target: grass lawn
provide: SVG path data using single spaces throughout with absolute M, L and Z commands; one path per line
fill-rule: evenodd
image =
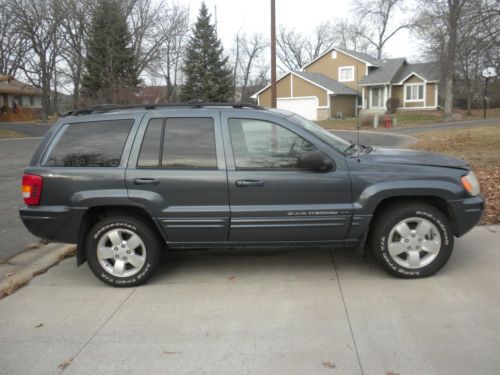
M 23 134 L 15 131 L 9 130 L 0 129 L 0 139 L 3 138 L 23 138 L 27 136 Z
M 481 193 L 486 199 L 486 211 L 482 219 L 482 224 L 487 224 L 500 223 L 500 133 L 499 128 L 490 126 L 465 129 L 457 129 L 423 133 L 415 135 L 419 138 L 419 142 L 410 146 L 411 148 L 420 149 L 441 153 L 464 159 L 471 165 L 479 180 L 481 188 Z
M 418 111 L 406 112 L 400 111 L 392 115 L 396 121 L 397 127 L 415 127 L 428 124 L 443 122 L 443 111 Z M 342 130 L 356 130 L 357 124 L 357 118 L 348 118 L 346 119 L 338 120 L 334 119 L 321 121 L 317 121 L 318 124 L 327 129 Z M 477 109 L 472 111 L 471 115 L 467 116 L 464 110 L 455 110 L 454 113 L 458 116 L 457 120 L 462 120 L 483 119 L 483 109 Z M 488 110 L 488 118 L 500 117 L 500 108 L 493 108 Z M 378 130 L 369 125 L 363 124 L 363 120 L 360 118 L 362 130 Z M 379 130 L 384 129 L 383 124 L 383 114 L 379 119 Z

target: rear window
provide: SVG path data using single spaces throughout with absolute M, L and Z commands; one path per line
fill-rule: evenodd
M 217 169 L 217 163 L 215 137 L 214 123 L 212 118 L 167 118 L 165 119 L 152 119 L 149 123 L 142 144 L 137 167 L 148 168 L 185 169 Z
M 64 167 L 117 167 L 120 163 L 121 158 L 124 146 L 134 121 L 135 120 L 116 120 L 93 122 L 68 124 L 64 126 L 45 160 L 45 166 Z

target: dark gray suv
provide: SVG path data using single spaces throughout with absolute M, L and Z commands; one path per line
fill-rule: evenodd
M 178 250 L 217 247 L 321 245 L 351 247 L 362 247 L 369 244 L 381 266 L 391 274 L 406 278 L 427 277 L 443 267 L 451 255 L 454 239 L 469 231 L 480 219 L 484 204 L 476 177 L 464 161 L 430 153 L 350 144 L 311 122 L 293 113 L 247 105 L 217 104 L 181 104 L 177 105 L 119 107 L 111 106 L 75 111 L 54 125 L 39 146 L 25 172 L 22 190 L 26 205 L 19 210 L 23 222 L 34 235 L 50 241 L 76 243 L 78 266 L 86 261 L 99 279 L 113 286 L 132 286 L 144 283 L 157 267 L 162 249 Z

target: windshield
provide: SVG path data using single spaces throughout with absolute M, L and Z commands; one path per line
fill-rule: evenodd
M 332 133 L 326 130 L 312 121 L 306 119 L 299 115 L 295 114 L 287 118 L 289 120 L 296 124 L 301 126 L 328 144 L 332 146 L 337 150 L 343 153 L 347 151 L 351 147 L 351 143 L 348 142 L 336 136 Z

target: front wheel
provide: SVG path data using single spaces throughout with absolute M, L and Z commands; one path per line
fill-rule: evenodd
M 114 216 L 99 221 L 88 233 L 86 244 L 86 257 L 90 268 L 99 279 L 109 285 L 117 287 L 137 286 L 145 283 L 152 275 L 159 262 L 160 247 L 157 238 L 149 226 L 142 221 L 133 217 L 122 217 Z
M 385 211 L 376 221 L 372 238 L 372 246 L 376 258 L 382 267 L 391 274 L 401 278 L 418 278 L 430 276 L 442 268 L 446 263 L 451 255 L 453 248 L 453 234 L 451 225 L 445 215 L 440 211 L 432 206 L 422 203 L 413 203 L 409 204 L 394 206 Z

